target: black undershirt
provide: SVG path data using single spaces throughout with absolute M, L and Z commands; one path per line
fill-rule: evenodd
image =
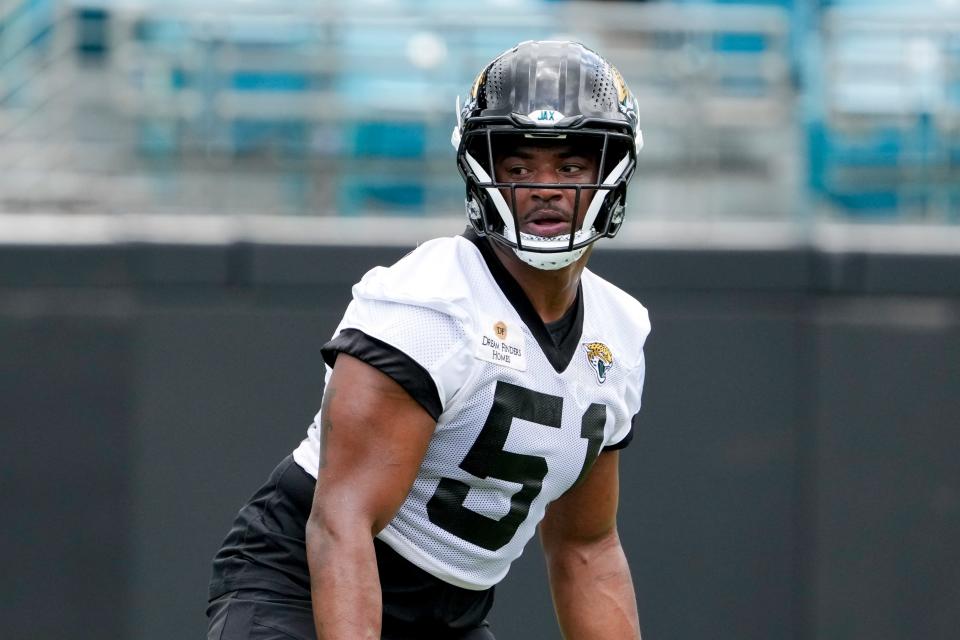
M 553 322 L 548 322 L 544 324 L 552 339 L 554 344 L 559 347 L 568 336 L 575 323 L 577 305 L 574 304 L 567 310 L 561 318 Z

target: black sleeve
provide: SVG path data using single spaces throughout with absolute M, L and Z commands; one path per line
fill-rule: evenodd
M 438 419 L 443 409 L 437 388 L 432 378 L 425 368 L 405 353 L 391 345 L 368 335 L 357 329 L 344 329 L 335 337 L 324 345 L 321 350 L 322 356 L 327 365 L 333 367 L 338 354 L 342 352 L 359 359 L 376 368 L 391 378 L 407 391 L 411 397 L 421 405 L 434 420 Z
M 626 436 L 616 443 L 604 447 L 601 451 L 611 451 L 625 449 L 630 443 L 634 436 L 636 424 L 638 420 L 639 413 L 636 413 L 631 420 L 631 427 Z

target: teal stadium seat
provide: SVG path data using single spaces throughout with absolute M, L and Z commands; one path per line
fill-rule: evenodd
M 441 31 L 435 24 L 429 34 L 441 42 L 445 53 L 436 65 L 416 66 L 405 56 L 412 38 L 422 37 L 424 26 L 414 21 L 405 26 L 347 22 L 338 32 L 337 48 L 341 64 L 334 87 L 347 109 L 343 122 L 343 161 L 338 170 L 337 209 L 343 216 L 372 212 L 394 212 L 404 215 L 425 213 L 434 201 L 448 202 L 460 199 L 451 191 L 463 189 L 454 181 L 446 179 L 442 185 L 431 177 L 431 166 L 453 160 L 448 138 L 454 122 L 454 96 L 463 93 L 470 84 L 479 65 L 521 40 L 547 36 L 552 25 L 545 23 L 534 29 L 505 27 L 494 29 L 474 27 L 469 19 L 455 20 L 456 11 L 483 11 L 482 3 L 463 7 L 449 2 L 410 3 L 417 13 L 431 11 L 431 4 L 456 26 Z M 352 9 L 343 7 L 348 16 Z
M 960 197 L 960 171 L 958 117 L 960 113 L 960 92 L 956 73 L 942 73 L 943 69 L 960 68 L 960 46 L 948 28 L 931 19 L 939 9 L 930 4 L 891 7 L 887 13 L 858 3 L 833 2 L 840 7 L 825 14 L 827 18 L 822 60 L 816 67 L 828 72 L 812 79 L 821 80 L 807 123 L 809 169 L 808 182 L 811 192 L 837 212 L 849 218 L 880 220 L 933 218 L 957 220 Z

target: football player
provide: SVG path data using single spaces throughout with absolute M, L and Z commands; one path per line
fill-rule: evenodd
M 496 586 L 539 527 L 557 618 L 565 637 L 580 640 L 639 639 L 640 633 L 633 584 L 616 528 L 619 451 L 631 440 L 645 373 L 643 345 L 651 327 L 644 306 L 585 267 L 596 240 L 615 235 L 623 221 L 626 191 L 642 141 L 635 100 L 617 70 L 591 49 L 570 41 L 523 42 L 494 59 L 479 75 L 458 115 L 452 139 L 466 190 L 467 231 L 461 236 L 428 241 L 389 268 L 375 267 L 353 288 L 353 297 L 333 338 L 323 348 L 327 380 L 320 410 L 303 441 L 240 512 L 214 562 L 209 609 L 209 639 L 286 638 L 493 639 L 486 619 Z

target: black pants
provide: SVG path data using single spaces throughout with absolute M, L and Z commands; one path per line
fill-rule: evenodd
M 274 471 L 265 484 L 241 510 L 215 559 L 210 590 L 208 640 L 255 640 L 278 639 L 315 640 L 305 542 L 305 528 L 311 505 L 315 481 L 288 456 Z M 382 639 L 390 640 L 494 640 L 485 619 L 493 601 L 493 590 L 475 591 L 460 588 L 437 579 L 400 556 L 384 543 L 374 539 L 382 597 Z
M 209 623 L 207 640 L 316 640 L 310 601 L 292 600 L 271 592 L 248 590 L 241 590 L 226 594 L 210 603 L 207 612 Z M 456 631 L 445 629 L 413 626 L 385 620 L 381 636 L 381 640 L 496 640 L 486 623 L 471 629 Z

